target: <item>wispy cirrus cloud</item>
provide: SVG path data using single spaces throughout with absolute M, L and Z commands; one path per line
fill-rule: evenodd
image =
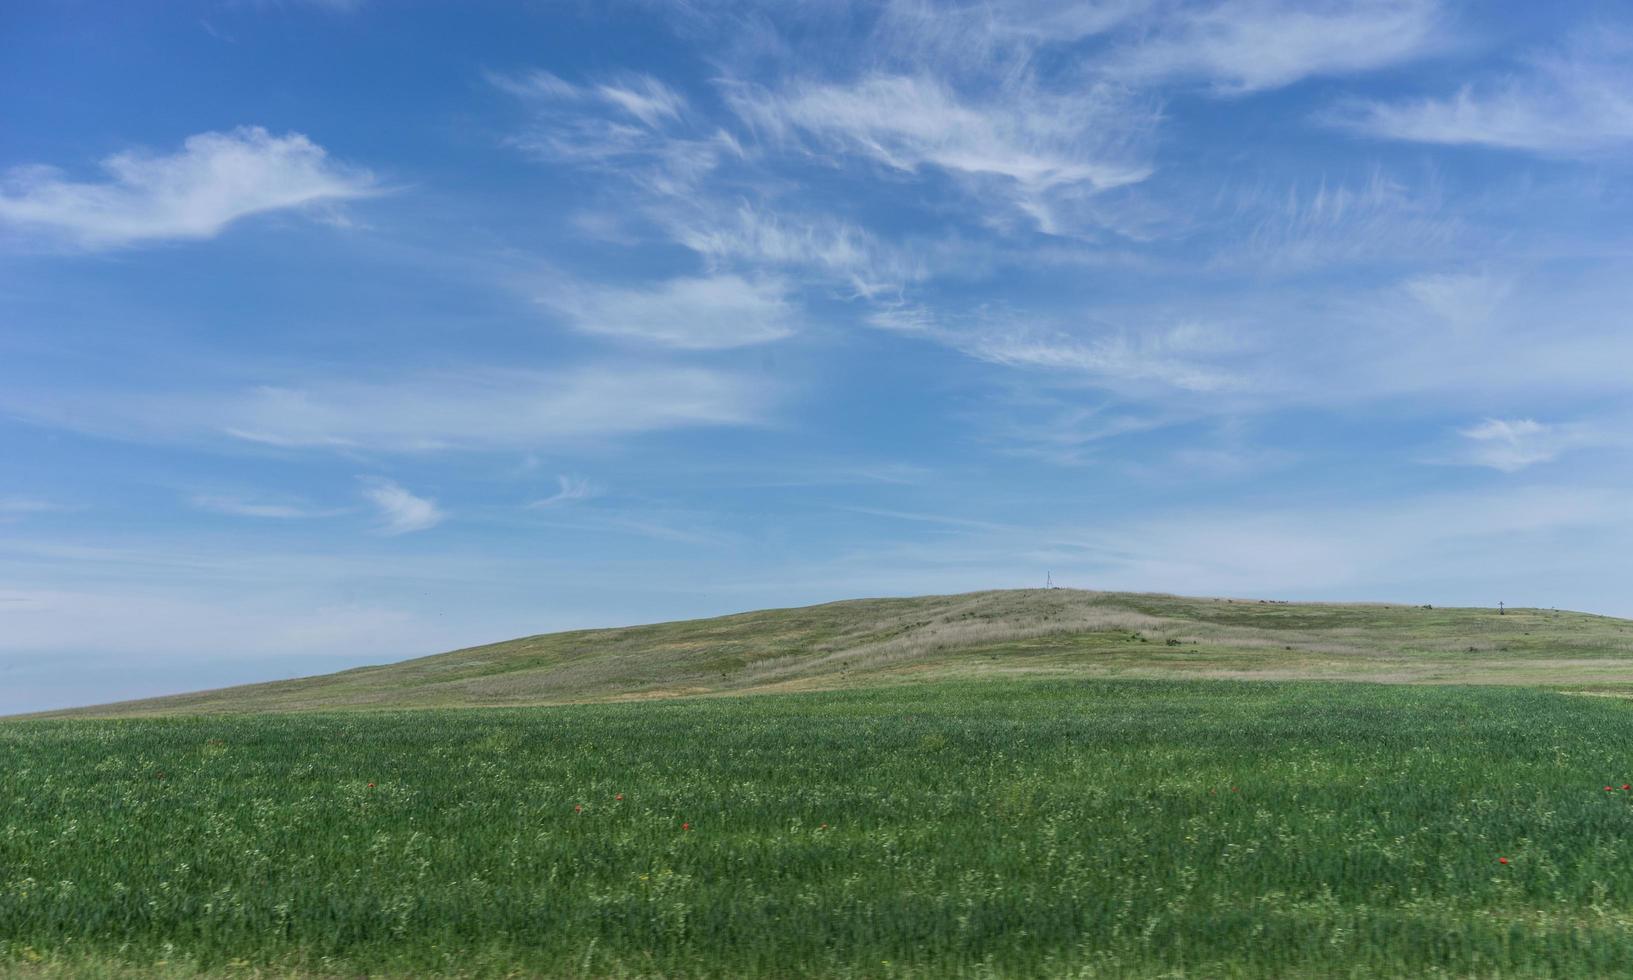
M 899 57 L 958 61 L 979 69 L 1025 56 L 1041 47 L 1072 43 L 1107 33 L 1151 14 L 1161 0 L 1102 0 L 1088 4 L 1079 0 L 1012 0 L 999 6 L 977 0 L 957 0 L 947 3 L 924 0 L 891 0 L 883 5 L 873 41 Z
M 371 448 L 392 451 L 517 448 L 702 425 L 741 425 L 759 420 L 767 399 L 761 387 L 738 376 L 704 367 L 584 367 L 570 372 L 484 371 L 381 384 L 333 383 L 294 388 L 263 387 L 233 398 L 221 406 L 222 430 L 241 439 L 282 446 Z
M 1260 186 L 1226 201 L 1225 234 L 1210 261 L 1211 267 L 1277 275 L 1294 274 L 1325 266 L 1353 268 L 1365 264 L 1419 262 L 1451 253 L 1471 235 L 1466 217 L 1448 209 L 1432 179 L 1415 188 L 1376 170 L 1362 180 L 1348 181 L 1321 179 L 1306 187 L 1293 186 L 1274 191 Z
M 1402 284 L 1404 290 L 1425 308 L 1456 329 L 1468 331 L 1475 331 L 1492 322 L 1514 291 L 1514 283 L 1487 272 L 1436 272 L 1412 277 Z
M 1108 386 L 1120 387 L 1154 382 L 1172 388 L 1201 393 L 1241 388 L 1247 383 L 1244 377 L 1209 362 L 1220 352 L 1213 330 L 1195 325 L 1183 325 L 1159 331 L 1134 332 L 1106 329 L 1078 332 L 1020 327 L 1009 327 L 983 331 L 962 341 L 959 348 L 974 356 L 1002 365 L 1084 375 Z
M 962 94 L 937 75 L 877 73 L 846 82 L 793 81 L 772 87 L 736 86 L 726 92 L 727 103 L 760 139 L 781 145 L 800 140 L 814 152 L 855 156 L 908 175 L 932 169 L 974 182 L 973 194 L 997 195 L 1032 218 L 1046 233 L 1062 230 L 1055 194 L 1091 193 L 1137 183 L 1150 176 L 1149 143 L 1157 117 L 1156 107 L 1109 83 L 1052 89 L 1023 74 L 977 96 Z
M 1077 182 L 1103 189 L 1136 182 L 1150 174 L 1149 165 L 1133 158 L 1126 144 L 1133 136 L 1113 113 L 1123 107 L 1119 92 L 1095 89 L 1074 93 L 1072 97 L 1050 96 L 1022 84 L 1014 94 L 985 101 L 960 96 L 944 83 L 932 77 L 880 74 L 846 84 L 797 84 L 776 92 L 736 91 L 730 99 L 740 115 L 763 135 L 782 136 L 798 129 L 833 147 L 865 155 L 890 168 L 909 172 L 930 166 L 957 173 L 1006 177 L 1025 187 L 1040 189 Z
M 742 265 L 798 272 L 818 280 L 835 280 L 847 283 L 857 296 L 868 297 L 895 290 L 927 275 L 926 258 L 910 249 L 890 245 L 858 224 L 826 214 L 785 213 L 741 200 L 728 207 L 715 201 L 674 203 L 655 210 L 654 216 L 673 240 L 701 256 L 714 269 Z
M 11 496 L 0 498 L 0 524 L 19 522 L 38 515 L 64 512 L 76 509 L 59 502 L 32 497 Z
M 771 277 L 750 281 L 736 275 L 720 274 L 706 277 L 681 277 L 642 287 L 617 287 L 558 281 L 539 293 L 538 302 L 562 314 L 577 331 L 648 345 L 695 350 L 735 348 L 777 341 L 795 332 L 798 316 L 781 283 Z
M 1485 146 L 1555 156 L 1598 155 L 1633 144 L 1633 31 L 1610 29 L 1579 36 L 1562 48 L 1530 56 L 1516 70 L 1467 83 L 1451 95 L 1399 101 L 1361 100 L 1340 107 L 1323 118 L 1336 125 L 1375 138 L 1426 143 Z
M 68 509 L 64 505 L 42 499 L 27 497 L 0 497 L 0 515 L 14 515 L 55 512 Z
M 394 536 L 428 529 L 442 522 L 446 517 L 433 499 L 417 496 L 395 482 L 380 478 L 363 478 L 362 495 L 376 507 L 381 522 L 378 527 L 379 533 Z
M 570 475 L 559 475 L 557 479 L 559 490 L 554 494 L 531 502 L 525 506 L 532 508 L 546 508 L 560 506 L 594 498 L 600 494 L 600 488 L 588 480 L 581 477 Z
M 667 196 L 691 193 L 722 161 L 743 152 L 735 138 L 722 129 L 709 129 L 691 118 L 686 97 L 665 83 L 647 74 L 625 74 L 605 83 L 577 85 L 541 69 L 517 73 L 488 73 L 489 83 L 519 100 L 531 113 L 531 121 L 507 142 L 541 162 L 586 167 L 616 173 L 650 193 Z
M 488 73 L 489 82 L 502 90 L 521 98 L 562 103 L 596 103 L 619 110 L 648 128 L 656 128 L 668 121 L 679 120 L 687 108 L 687 100 L 671 87 L 653 76 L 642 73 L 626 73 L 618 81 L 591 85 L 575 85 L 548 71 L 537 69 L 516 74 Z
M 190 498 L 192 504 L 199 509 L 232 516 L 282 520 L 308 519 L 334 516 L 344 512 L 336 509 L 319 509 L 304 505 L 219 494 L 197 494 Z
M 120 152 L 101 161 L 108 178 L 102 182 L 72 181 L 55 168 L 36 166 L 11 170 L 0 187 L 0 221 L 23 232 L 92 251 L 154 241 L 212 238 L 233 222 L 255 214 L 344 201 L 380 193 L 382 187 L 371 173 L 330 160 L 324 149 L 299 132 L 277 137 L 261 127 L 243 127 L 227 132 L 208 132 L 189 137 L 179 152 L 167 155 L 136 151 Z
M 1109 76 L 1135 84 L 1179 80 L 1201 81 L 1219 95 L 1241 95 L 1284 86 L 1312 77 L 1352 74 L 1390 66 L 1434 49 L 1444 17 L 1438 0 L 1325 0 L 1313 3 L 1290 0 L 1225 0 L 1221 3 L 1180 5 L 1151 22 L 1147 35 L 1113 50 L 1101 67 Z
M 761 424 L 769 416 L 776 394 L 762 382 L 716 368 L 604 363 L 557 371 L 478 369 L 414 375 L 386 381 L 323 380 L 231 390 L 151 394 L 143 392 L 13 392 L 10 399 L 0 395 L 0 409 L 28 421 L 112 437 L 151 441 L 198 440 L 224 436 L 273 447 L 343 451 L 419 452 L 442 450 L 522 450 L 689 427 Z
M 944 316 L 923 307 L 901 306 L 879 310 L 868 318 L 872 326 L 938 342 L 977 359 L 1009 367 L 1038 370 L 1062 379 L 1117 390 L 1137 389 L 1155 383 L 1169 389 L 1197 393 L 1222 392 L 1247 387 L 1252 376 L 1243 366 L 1229 363 L 1244 351 L 1244 338 L 1236 331 L 1198 321 L 1148 326 L 1140 328 L 1117 327 L 1088 318 L 1037 317 L 990 313 Z
M 1615 442 L 1608 432 L 1587 423 L 1543 423 L 1530 418 L 1488 418 L 1477 424 L 1458 431 L 1466 443 L 1452 458 L 1451 462 L 1488 467 L 1510 473 L 1551 461 L 1570 451 Z

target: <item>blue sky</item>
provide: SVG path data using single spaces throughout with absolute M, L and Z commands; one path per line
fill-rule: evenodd
M 556 629 L 650 621 L 843 598 L 1041 585 L 1315 599 L 1556 606 L 1633 616 L 1629 446 L 1633 406 L 1633 20 L 1619 4 L 1474 4 L 1448 0 L 775 3 L 64 2 L 0 12 L 0 712 L 314 673 Z

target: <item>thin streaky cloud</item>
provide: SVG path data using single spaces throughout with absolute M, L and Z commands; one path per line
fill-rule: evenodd
M 1466 218 L 1449 212 L 1432 178 L 1412 184 L 1376 169 L 1361 180 L 1345 181 L 1323 177 L 1309 185 L 1273 189 L 1260 187 L 1234 196 L 1220 225 L 1226 230 L 1208 264 L 1219 271 L 1247 270 L 1259 275 L 1293 275 L 1324 267 L 1355 267 L 1370 263 L 1399 265 L 1466 253 L 1473 233 Z
M 751 281 L 736 275 L 722 274 L 705 277 L 678 277 L 649 286 L 611 287 L 556 281 L 540 291 L 539 302 L 563 315 L 579 331 L 648 346 L 700 350 L 733 348 L 772 342 L 795 332 L 797 315 L 782 283 L 769 277 Z
M 329 517 L 345 512 L 337 509 L 320 509 L 307 506 L 216 494 L 198 494 L 190 498 L 192 505 L 203 510 L 234 516 L 268 519 L 293 520 Z
M 531 508 L 545 508 L 556 507 L 591 499 L 601 494 L 600 488 L 590 481 L 578 476 L 564 474 L 557 477 L 558 488 L 557 492 L 547 497 L 533 501 L 525 506 Z
M 52 501 L 28 497 L 0 497 L 0 515 L 19 515 L 57 512 L 69 510 L 68 506 Z
M 1564 48 L 1530 56 L 1517 70 L 1465 83 L 1453 93 L 1398 101 L 1355 100 L 1319 117 L 1339 127 L 1380 139 L 1436 144 L 1481 146 L 1553 156 L 1597 156 L 1633 145 L 1633 30 L 1612 29 L 1578 37 Z
M 1361 0 L 1357 2 L 1270 0 L 1226 0 L 1220 3 L 1186 5 L 1156 22 L 1148 36 L 1115 49 L 1104 61 L 1101 69 L 1111 77 L 1133 84 L 1191 80 L 1203 83 L 1218 95 L 1239 96 L 1286 86 L 1311 77 L 1349 75 L 1381 69 L 1430 52 L 1440 43 L 1445 16 L 1438 0 Z
M 214 442 L 223 438 L 289 450 L 410 452 L 524 450 L 683 428 L 761 425 L 769 421 L 780 397 L 776 388 L 760 380 L 716 368 L 615 362 L 582 365 L 558 371 L 483 369 L 417 374 L 377 381 L 325 379 L 224 391 L 15 393 L 0 396 L 0 408 L 36 424 L 138 442 Z
M 546 70 L 509 73 L 489 72 L 485 77 L 493 87 L 515 98 L 531 116 L 530 123 L 505 139 L 506 143 L 543 164 L 572 166 L 614 175 L 650 194 L 665 197 L 691 194 L 724 161 L 742 154 L 742 147 L 726 131 L 687 125 L 687 102 L 682 94 L 648 74 L 632 74 L 598 84 L 575 85 Z
M 794 81 L 775 87 L 737 85 L 726 88 L 725 100 L 760 142 L 785 149 L 796 148 L 830 157 L 861 159 L 906 175 L 936 170 L 970 182 L 970 200 L 990 209 L 992 202 L 1020 214 L 1045 233 L 1065 233 L 1069 227 L 1061 212 L 1063 200 L 1138 183 L 1150 177 L 1149 147 L 1158 116 L 1155 106 L 1114 85 L 1096 84 L 1055 90 L 1024 76 L 975 99 L 963 96 L 936 75 L 875 73 L 851 82 Z
M 986 521 L 939 514 L 854 506 L 841 506 L 834 509 L 858 514 L 908 522 L 938 524 L 954 527 L 1004 532 L 1018 530 L 1017 525 L 999 522 Z
M 878 328 L 934 341 L 982 361 L 1011 368 L 1029 369 L 1097 383 L 1113 389 L 1159 384 L 1169 389 L 1200 393 L 1233 391 L 1264 380 L 1261 372 L 1233 365 L 1243 347 L 1243 339 L 1232 330 L 1199 322 L 1158 325 L 1140 329 L 1116 328 L 1083 316 L 1076 324 L 1017 314 L 943 315 L 921 306 L 885 307 L 868 316 L 868 322 Z
M 914 250 L 886 243 L 857 223 L 821 213 L 793 212 L 743 200 L 729 203 L 707 199 L 666 202 L 653 210 L 653 216 L 674 241 L 697 253 L 715 271 L 741 265 L 782 270 L 811 279 L 847 283 L 858 297 L 870 298 L 899 291 L 926 276 L 929 267 L 925 257 Z
M 620 110 L 649 128 L 658 128 L 666 122 L 679 120 L 688 107 L 686 98 L 656 77 L 642 73 L 627 74 L 615 80 L 592 85 L 575 85 L 548 71 L 536 69 L 514 73 L 488 72 L 486 76 L 491 85 L 518 98 L 540 102 L 597 103 Z
M 1485 418 L 1480 423 L 1458 430 L 1465 444 L 1447 462 L 1486 467 L 1508 473 L 1515 473 L 1537 465 L 1547 463 L 1576 450 L 1629 444 L 1628 437 L 1615 435 L 1622 427 L 1609 427 L 1582 421 L 1559 423 L 1544 423 L 1531 418 Z

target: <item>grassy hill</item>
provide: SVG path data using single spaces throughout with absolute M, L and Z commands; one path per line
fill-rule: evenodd
M 0 975 L 30 977 L 557 977 L 568 978 L 1497 977 L 1633 977 L 1633 622 L 1566 612 L 1288 603 L 1053 590 L 848 602 L 668 624 L 537 636 L 380 667 L 65 713 L 136 717 L 6 720 L 0 737 Z M 710 696 L 788 690 L 777 698 Z
M 1633 689 L 1633 621 L 1578 613 L 1531 609 L 1440 608 L 1375 604 L 1322 604 L 1062 590 L 997 591 L 902 599 L 867 599 L 653 625 L 547 634 L 327 675 L 51 713 L 102 716 L 543 704 L 790 690 L 819 690 L 983 676 L 1304 679 L 1413 683 L 1510 684 L 1592 690 Z

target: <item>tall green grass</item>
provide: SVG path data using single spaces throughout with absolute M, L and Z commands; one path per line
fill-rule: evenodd
M 1633 792 L 1633 704 L 1525 690 L 1254 683 L 1131 681 L 949 684 L 827 694 L 503 710 L 0 724 L 0 969 L 62 975 L 116 970 L 223 973 L 737 976 L 1381 975 L 1580 976 L 1633 973 Z

